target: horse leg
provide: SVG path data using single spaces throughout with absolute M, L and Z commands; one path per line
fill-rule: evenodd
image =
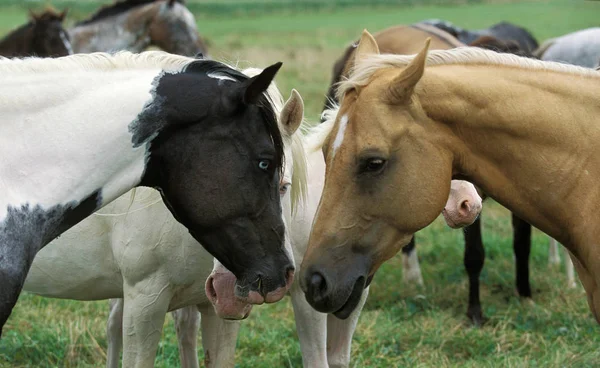
M 416 250 L 415 237 L 413 236 L 408 244 L 402 248 L 403 268 L 403 280 L 405 284 L 408 284 L 409 282 L 419 284 L 417 285 L 423 286 L 423 280 Z
M 199 305 L 198 309 L 201 313 L 201 321 L 202 341 L 204 352 L 204 359 L 205 367 L 210 368 L 235 367 L 235 356 L 236 344 L 241 321 L 235 320 L 224 320 L 216 315 L 212 306 L 204 307 Z
M 589 306 L 596 320 L 600 325 L 600 290 L 598 287 L 598 279 L 600 275 L 593 275 L 584 267 L 580 261 L 569 252 L 571 260 L 583 286 L 586 292 Z M 600 268 L 595 268 L 593 269 L 597 270 Z
M 119 368 L 120 354 L 123 343 L 123 313 L 124 303 L 123 299 L 110 299 L 109 304 L 109 309 L 110 311 L 107 323 L 107 340 L 108 344 L 107 351 L 107 368 Z
M 125 282 L 124 295 L 123 338 L 123 367 L 153 367 L 160 339 L 165 318 L 172 295 L 167 283 L 162 283 L 156 278 L 150 277 L 129 286 L 134 283 Z
M 549 254 L 548 261 L 549 265 L 556 265 L 560 264 L 560 259 L 558 247 L 558 243 L 554 238 L 550 237 L 549 238 Z
M 0 338 L 2 334 L 2 329 L 9 317 L 18 299 L 31 264 L 35 255 L 35 251 L 31 251 L 22 245 L 14 244 L 0 244 Z
M 356 308 L 347 319 L 341 320 L 331 314 L 327 314 L 327 357 L 330 368 L 347 367 L 350 365 L 351 351 L 351 345 L 352 339 L 360 314 L 368 296 L 369 288 L 367 287 L 363 292 L 361 299 Z
M 324 368 L 328 367 L 327 358 L 327 315 L 316 311 L 309 305 L 304 294 L 300 288 L 299 283 L 294 282 L 290 291 L 291 295 L 297 332 L 299 337 L 303 363 L 303 367 L 309 367 Z
M 567 279 L 567 287 L 570 288 L 575 288 L 577 285 L 575 278 L 574 271 L 574 266 L 570 255 L 568 251 L 564 246 L 563 249 L 563 253 L 565 264 L 566 273 Z
M 529 259 L 531 247 L 531 225 L 518 217 L 514 214 L 512 214 L 513 236 L 513 248 L 515 256 L 516 270 L 516 284 L 517 290 L 520 296 L 523 297 L 531 298 L 532 294 L 529 279 Z
M 481 232 L 481 216 L 479 216 L 475 222 L 467 227 L 464 232 L 465 245 L 464 264 L 468 274 L 469 280 L 469 298 L 467 315 L 472 322 L 476 325 L 480 325 L 484 322 L 484 318 L 481 307 L 479 289 L 479 277 L 484 264 L 485 254 L 482 241 Z
M 197 350 L 197 340 L 198 330 L 200 326 L 200 317 L 196 306 L 188 306 L 174 311 L 171 313 L 174 321 L 179 348 L 180 362 L 182 368 L 198 368 L 199 366 Z

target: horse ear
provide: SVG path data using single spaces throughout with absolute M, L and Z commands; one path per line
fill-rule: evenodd
M 177 0 L 169 0 L 167 4 L 169 8 L 170 7 L 174 7 L 173 6 L 176 1 Z
M 273 80 L 276 74 L 282 65 L 282 63 L 278 62 L 266 68 L 259 74 L 249 79 L 243 84 L 242 88 L 244 88 L 242 102 L 247 105 L 256 103 L 256 102 L 262 94 L 262 93 L 266 91 L 270 84 Z
M 290 136 L 294 134 L 301 124 L 304 116 L 304 105 L 303 100 L 300 94 L 293 88 L 290 97 L 286 102 L 281 112 L 280 117 L 281 124 L 283 125 L 286 134 Z
M 362 34 L 360 41 L 354 54 L 354 64 L 357 64 L 359 60 L 364 58 L 369 55 L 375 54 L 379 54 L 379 49 L 376 41 L 372 35 L 365 29 Z
M 64 21 L 65 18 L 68 13 L 69 9 L 67 8 L 66 8 L 60 13 L 58 19 L 59 17 L 60 22 Z
M 406 67 L 391 83 L 388 90 L 388 99 L 390 103 L 394 104 L 406 101 L 412 94 L 417 83 L 423 75 L 427 58 L 428 49 L 430 44 L 431 38 L 427 38 L 424 48 L 420 51 Z

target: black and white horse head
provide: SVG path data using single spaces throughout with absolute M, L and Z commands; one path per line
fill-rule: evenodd
M 222 63 L 154 52 L 137 55 L 126 52 L 113 55 L 104 54 L 76 55 L 59 59 L 0 60 L 0 102 L 0 134 L 3 138 L 0 189 L 0 325 L 4 324 L 18 296 L 23 281 L 35 254 L 51 240 L 93 212 L 132 188 L 139 185 L 157 188 L 173 214 L 207 250 L 236 275 L 241 296 L 253 293 L 262 296 L 258 302 L 278 300 L 289 286 L 293 270 L 291 256 L 284 250 L 284 228 L 279 192 L 279 184 L 283 158 L 283 144 L 272 103 L 266 92 L 281 64 L 277 63 L 251 78 Z

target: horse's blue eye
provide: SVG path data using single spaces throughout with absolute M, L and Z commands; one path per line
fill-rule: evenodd
M 263 170 L 267 170 L 269 168 L 270 164 L 270 160 L 260 160 L 259 163 L 259 168 Z

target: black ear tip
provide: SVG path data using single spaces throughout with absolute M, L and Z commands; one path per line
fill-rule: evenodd
M 281 67 L 283 64 L 282 62 L 278 62 L 266 68 L 273 72 L 277 72 Z

